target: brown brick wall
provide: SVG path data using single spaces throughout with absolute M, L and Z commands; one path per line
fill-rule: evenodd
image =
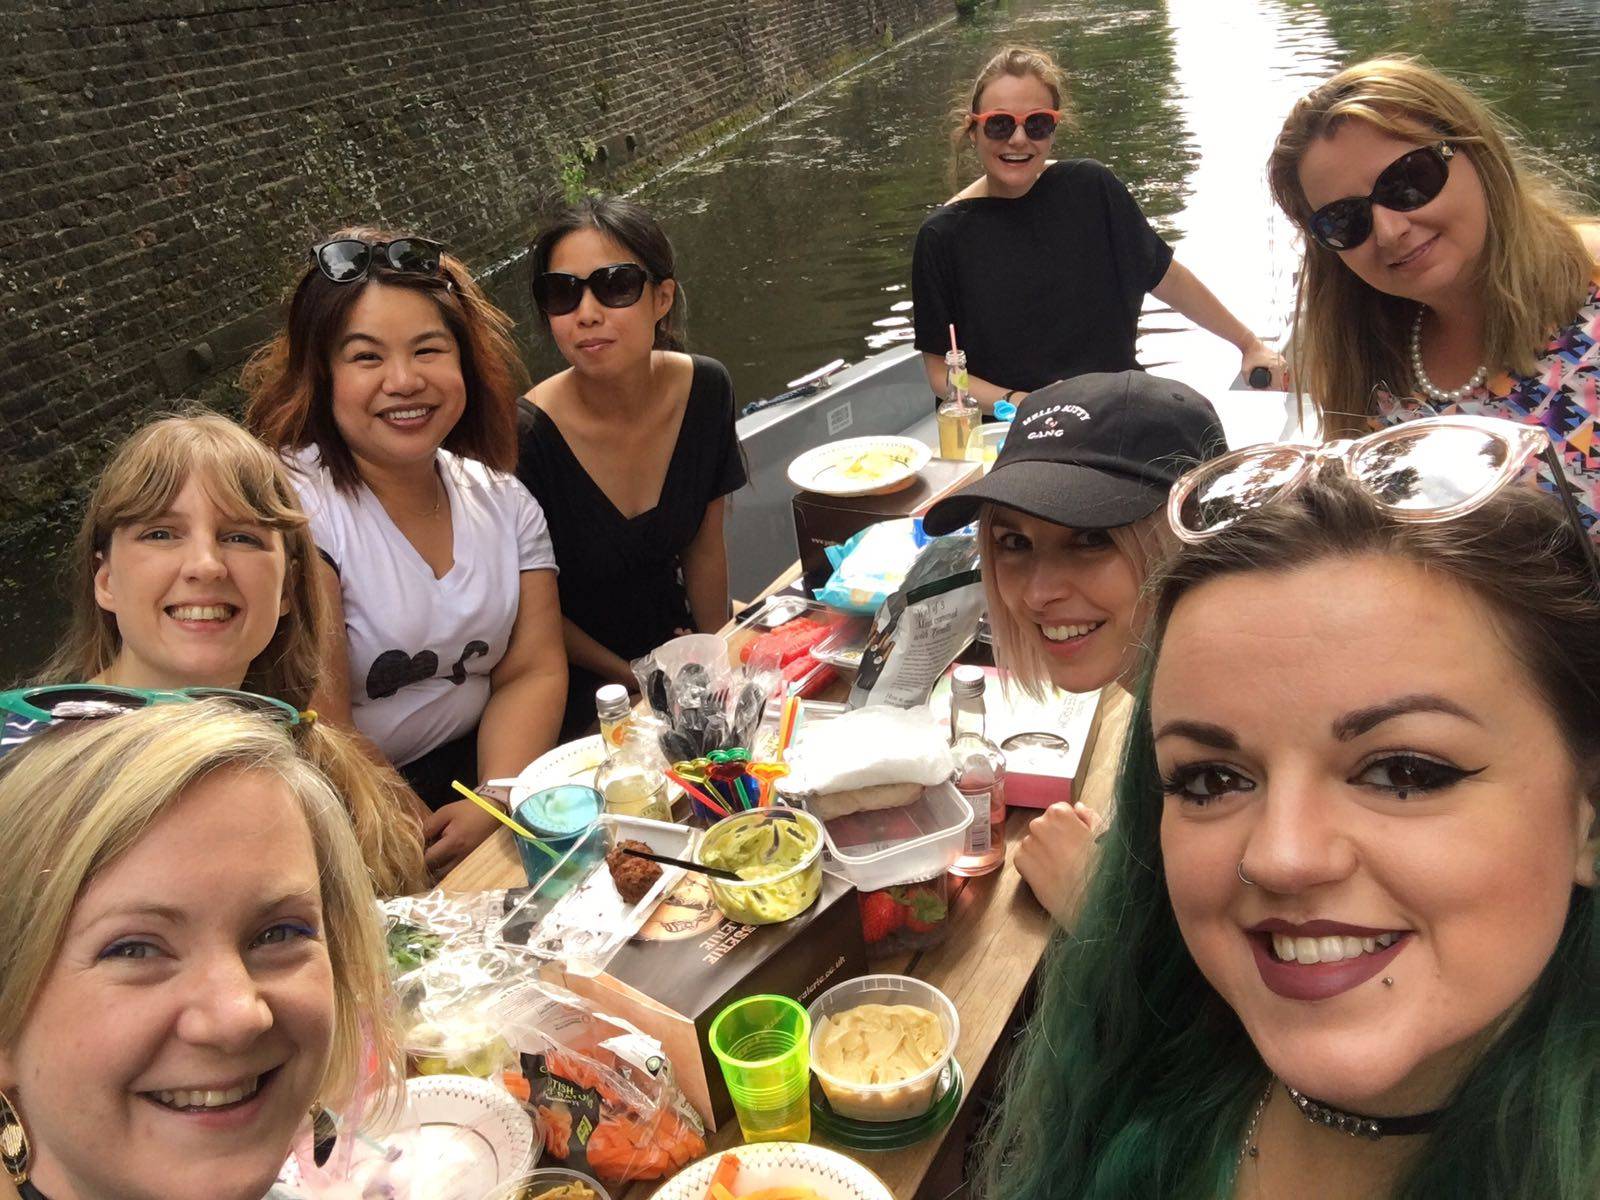
M 670 158 L 716 122 L 780 100 L 862 54 L 950 14 L 948 0 L 79 0 L 0 0 L 7 11 L 0 25 L 0 338 L 0 512 L 32 509 L 80 483 L 106 446 L 152 408 L 186 394 L 222 395 L 316 233 L 359 219 L 410 227 L 436 235 L 479 266 L 522 246 L 557 193 L 557 158 L 587 136 L 606 148 L 608 168 L 635 172 Z

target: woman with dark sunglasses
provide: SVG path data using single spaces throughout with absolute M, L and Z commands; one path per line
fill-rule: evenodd
M 1286 119 L 1268 163 L 1269 180 L 1279 207 L 1306 232 L 1293 337 L 1294 379 L 1322 412 L 1327 431 L 1342 434 L 1433 413 L 1499 416 L 1542 426 L 1555 441 L 1588 523 L 1597 509 L 1594 434 L 1600 403 L 1600 231 L 1486 104 L 1455 82 L 1410 59 L 1369 60 L 1338 73 L 1299 101 Z
M 592 197 L 564 211 L 540 234 L 532 250 L 533 292 L 541 321 L 570 367 L 530 389 L 519 406 L 519 476 L 543 505 L 562 572 L 559 581 L 563 629 L 571 672 L 564 735 L 581 734 L 595 719 L 595 690 L 606 683 L 639 689 L 628 663 L 682 632 L 717 630 L 727 618 L 729 600 L 723 522 L 725 498 L 747 481 L 736 435 L 733 387 L 725 367 L 711 358 L 683 353 L 683 298 L 671 245 L 656 219 L 635 203 L 615 197 Z
M 356 228 L 319 245 L 291 296 L 284 330 L 254 358 L 245 373 L 249 422 L 288 461 L 322 559 L 315 572 L 340 636 L 313 704 L 325 717 L 362 733 L 429 806 L 427 863 L 442 875 L 495 828 L 494 820 L 451 787 L 515 775 L 555 743 L 567 684 L 555 584 L 556 566 L 540 506 L 510 472 L 515 460 L 514 382 L 520 369 L 504 315 L 488 301 L 463 264 L 428 241 Z
M 109 460 L 85 509 L 72 554 L 67 594 L 68 625 L 60 646 L 31 689 L 5 696 L 0 755 L 30 740 L 59 717 L 99 714 L 163 693 L 202 688 L 236 692 L 233 701 L 284 718 L 312 709 L 332 628 L 316 585 L 317 553 L 285 465 L 245 429 L 218 414 L 196 413 L 155 420 L 130 437 Z M 373 883 L 383 895 L 403 894 L 427 885 L 415 799 L 392 770 L 373 762 L 351 736 L 325 721 L 297 721 L 295 738 L 308 758 L 333 781 L 349 812 Z
M 1079 926 L 1050 962 L 990 1148 L 981 1195 L 1011 1200 L 1114 1198 L 1590 1198 L 1600 1194 L 1600 1026 L 1593 1014 L 1600 983 L 1597 858 L 1600 853 L 1600 611 L 1584 538 L 1553 498 L 1513 482 L 1542 436 L 1493 420 L 1471 431 L 1457 418 L 1404 433 L 1390 429 L 1323 457 L 1246 451 L 1210 462 L 1176 484 L 1168 509 L 1186 545 L 1153 583 L 1147 655 L 1113 813 Z
M 1138 318 L 1146 292 L 1238 348 L 1245 377 L 1262 366 L 1277 374 L 1282 362 L 1182 264 L 1149 224 L 1123 183 L 1107 167 L 1088 159 L 1056 161 L 1048 158 L 1058 125 L 1071 122 L 1064 94 L 1064 75 L 1047 53 L 1014 45 L 998 52 L 980 71 L 951 138 L 957 148 L 969 140 L 976 148 L 984 174 L 925 219 L 917 237 L 913 263 L 915 346 L 922 351 L 930 387 L 941 396 L 946 391 L 945 362 L 952 324 L 968 362 L 971 393 L 987 414 L 1000 399 L 1012 400 L 1054 381 L 1085 373 L 1138 369 L 1135 353 Z

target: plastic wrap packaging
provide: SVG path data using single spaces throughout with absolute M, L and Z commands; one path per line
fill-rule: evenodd
M 706 1152 L 703 1124 L 678 1087 L 661 1044 L 622 1020 L 602 1014 L 580 997 L 550 984 L 533 984 L 502 996 L 497 1015 L 519 1057 L 529 1090 L 527 1102 L 537 1114 L 545 1141 L 545 1163 L 587 1172 L 608 1184 L 667 1177 Z
M 850 696 L 850 705 L 887 704 L 905 708 L 925 704 L 945 670 L 972 641 L 985 605 L 976 536 L 970 532 L 936 538 L 924 548 L 902 584 L 877 612 Z
M 493 1080 L 515 1065 L 515 1057 L 502 1035 L 492 1009 L 500 992 L 535 977 L 540 963 L 523 948 L 496 944 L 490 930 L 502 920 L 509 901 L 505 890 L 450 895 L 438 890 L 421 895 L 394 899 L 381 905 L 387 924 L 391 977 L 397 999 L 396 1027 L 411 1070 L 417 1074 L 463 1074 Z
M 634 717 L 635 722 L 656 732 L 658 745 L 667 764 L 696 759 L 716 749 L 750 747 L 768 701 L 776 692 L 780 677 L 780 660 L 776 654 L 751 655 L 739 668 L 729 664 L 727 643 L 719 636 L 695 634 L 673 640 L 631 664 L 651 711 L 651 718 Z
M 826 585 L 815 593 L 817 599 L 831 606 L 850 612 L 871 615 L 901 585 L 929 539 L 917 518 L 897 518 L 871 525 L 854 535 L 840 546 L 828 547 L 825 552 L 834 569 Z

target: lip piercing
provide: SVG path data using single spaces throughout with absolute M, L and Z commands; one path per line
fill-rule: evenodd
M 1382 982 L 1386 987 L 1390 987 L 1394 986 L 1394 981 L 1391 977 L 1383 977 Z
M 1243 867 L 1242 858 L 1237 865 L 1237 874 L 1242 883 L 1248 886 L 1256 886 L 1256 882 L 1246 876 Z

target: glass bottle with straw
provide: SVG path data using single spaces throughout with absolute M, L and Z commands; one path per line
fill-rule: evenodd
M 958 348 L 954 324 L 949 325 L 950 349 L 945 357 L 946 371 L 945 396 L 937 408 L 940 457 L 948 459 L 964 459 L 972 456 L 973 442 L 981 421 L 981 408 L 969 395 L 969 381 L 965 353 Z

